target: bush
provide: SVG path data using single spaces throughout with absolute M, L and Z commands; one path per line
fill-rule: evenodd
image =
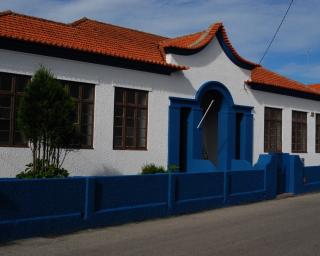
M 27 168 L 23 171 L 16 175 L 16 178 L 24 179 L 25 178 L 31 178 L 29 179 L 36 178 L 55 178 L 68 177 L 69 175 L 68 171 L 66 169 L 57 167 L 52 164 L 47 164 L 43 163 L 43 160 L 37 159 L 37 166 L 46 166 L 45 170 L 44 168 L 43 168 L 36 171 L 33 167 L 33 163 L 26 165 Z
M 151 174 L 162 173 L 166 173 L 166 171 L 164 167 L 162 166 L 156 166 L 155 164 L 151 163 L 152 164 L 147 164 L 142 167 L 142 171 L 141 174 Z

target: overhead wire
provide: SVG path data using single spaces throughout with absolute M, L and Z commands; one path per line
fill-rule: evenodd
M 259 61 L 259 63 L 260 65 L 267 54 L 273 43 L 279 31 L 285 20 L 294 1 L 295 0 L 291 0 L 291 1 L 281 21 L 274 34 L 265 51 L 263 55 Z

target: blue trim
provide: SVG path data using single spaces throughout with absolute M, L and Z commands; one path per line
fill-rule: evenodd
M 190 114 L 188 118 L 187 129 L 187 155 L 186 172 L 198 172 L 213 171 L 217 169 L 226 170 L 232 168 L 232 161 L 235 155 L 236 112 L 244 114 L 240 126 L 240 159 L 251 165 L 253 152 L 253 118 L 252 111 L 253 107 L 249 106 L 235 105 L 232 97 L 229 91 L 225 85 L 216 81 L 210 81 L 203 84 L 197 91 L 194 99 L 184 98 L 170 97 L 168 135 L 168 164 L 174 164 L 179 165 L 180 157 L 180 120 L 181 108 L 190 108 Z M 202 110 L 200 107 L 203 96 L 210 91 L 216 91 L 220 93 L 223 99 L 219 111 L 218 118 L 219 122 L 218 131 L 218 164 L 216 167 L 211 161 L 203 159 L 202 152 L 203 148 L 202 133 L 202 129 L 196 128 L 203 114 Z M 238 165 L 235 161 L 233 165 Z M 242 162 L 240 165 L 245 166 Z
M 225 104 L 231 107 L 231 106 L 235 106 L 234 105 L 233 99 L 229 91 L 225 85 L 217 81 L 209 81 L 200 86 L 200 87 L 196 93 L 195 98 L 196 101 L 199 106 L 202 99 L 202 98 L 205 94 L 206 93 L 210 91 L 218 91 L 223 97 L 225 101 Z
M 242 61 L 237 58 L 233 53 L 230 48 L 225 42 L 224 40 L 221 32 L 218 32 L 216 36 L 221 47 L 230 60 L 236 65 L 240 67 L 245 69 L 252 70 L 252 69 L 257 66 L 254 64 L 250 64 Z
M 250 88 L 258 91 L 262 91 L 272 93 L 289 96 L 293 97 L 309 99 L 314 100 L 320 101 L 320 97 L 319 95 L 293 90 L 277 87 L 269 85 L 260 84 L 254 83 L 249 83 Z

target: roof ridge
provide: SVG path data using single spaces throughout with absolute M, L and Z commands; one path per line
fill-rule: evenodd
M 159 43 L 161 46 L 165 46 L 167 45 L 163 45 L 172 40 L 178 40 L 188 36 L 193 36 L 201 33 L 201 34 L 205 32 L 207 30 L 202 30 L 204 31 L 200 31 L 189 34 L 185 34 L 177 37 L 169 38 L 168 38 L 164 40 L 159 42 Z
M 120 29 L 125 29 L 136 32 L 150 35 L 158 37 L 164 38 L 164 40 L 169 39 L 168 37 L 152 33 L 143 31 L 141 30 L 130 28 L 122 26 L 109 23 L 93 19 L 85 17 L 82 18 L 71 23 L 68 23 L 71 25 L 75 27 L 80 24 L 86 21 L 90 21 L 98 23 L 104 25 L 108 25 L 113 27 L 122 28 Z
M 14 15 L 18 16 L 35 20 L 37 20 L 45 22 L 52 23 L 56 24 L 70 27 L 71 26 L 67 23 L 65 23 L 57 21 L 47 19 L 34 16 L 30 15 L 23 14 L 9 10 L 8 10 L 6 11 L 5 11 L 1 13 L 0 12 L 0 16 L 9 15 Z
M 75 27 L 80 24 L 90 19 L 88 19 L 88 18 L 84 16 L 84 17 L 81 18 L 70 23 L 67 24 L 74 27 Z
M 199 38 L 189 45 L 189 47 L 191 47 L 195 46 L 200 43 L 207 38 L 207 37 L 210 33 L 212 29 L 216 26 L 222 27 L 222 23 L 214 23 L 210 25 L 207 29 L 207 30 L 204 31 Z
M 0 16 L 3 16 L 8 15 L 14 13 L 10 10 L 6 10 L 1 12 L 0 11 Z

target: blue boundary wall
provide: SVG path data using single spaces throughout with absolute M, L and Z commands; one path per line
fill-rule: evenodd
M 289 193 L 299 194 L 308 192 L 319 191 L 320 189 L 320 166 L 304 166 L 303 162 L 298 155 L 291 155 L 287 154 L 284 158 L 284 164 L 283 162 L 285 177 L 285 192 L 291 192 Z
M 232 170 L 204 172 L 122 176 L 100 177 L 76 177 L 61 179 L 0 179 L 0 242 L 3 242 L 26 237 L 41 236 L 71 232 L 82 229 L 107 226 L 148 219 L 164 217 L 233 205 L 275 198 L 278 193 L 289 192 L 296 194 L 320 190 L 320 166 L 305 167 L 298 156 L 286 154 L 274 154 L 272 155 L 261 155 L 256 165 L 252 166 L 245 161 L 234 160 L 232 164 Z
M 53 234 L 66 233 L 82 229 L 113 225 L 129 222 L 206 210 L 225 206 L 274 198 L 276 194 L 275 189 L 276 179 L 273 156 L 265 155 L 260 157 L 257 165 L 250 168 L 243 166 L 234 171 L 219 171 L 196 173 L 177 173 L 146 175 L 118 176 L 104 177 L 76 177 L 61 179 L 0 179 L 0 241 L 6 241 L 27 237 Z

